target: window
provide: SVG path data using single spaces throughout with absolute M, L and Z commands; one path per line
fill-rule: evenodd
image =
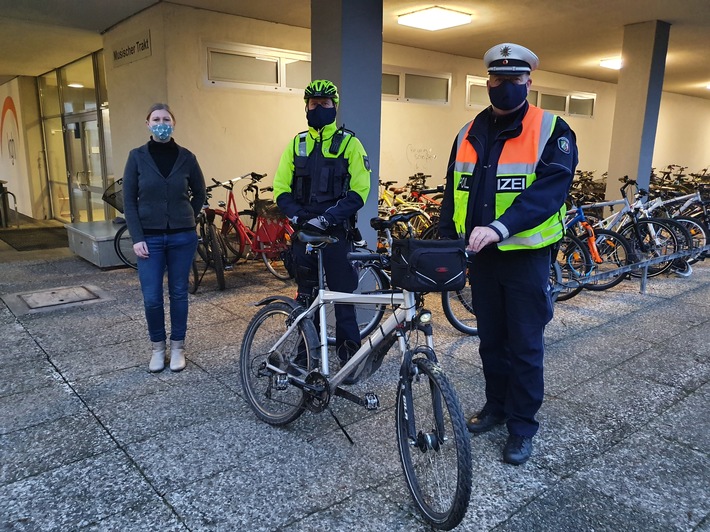
M 422 103 L 448 104 L 450 100 L 451 74 L 431 73 L 418 71 L 400 70 L 395 67 L 386 67 L 382 79 L 382 94 L 386 100 L 392 100 Z
M 238 44 L 206 44 L 205 85 L 249 89 L 287 91 L 302 90 L 311 80 L 311 71 L 310 54 L 285 50 Z
M 570 92 L 537 87 L 530 90 L 527 97 L 528 102 L 556 114 L 581 117 L 593 117 L 596 97 L 594 93 Z M 467 78 L 466 97 L 466 108 L 482 109 L 490 104 L 486 88 L 487 77 L 471 76 L 470 74 Z

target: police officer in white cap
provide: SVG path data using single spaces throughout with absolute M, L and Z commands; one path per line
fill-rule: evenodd
M 531 84 L 530 73 L 538 67 L 539 60 L 533 52 L 518 44 L 502 43 L 487 51 L 483 59 L 489 74 L 487 85 L 491 105 L 462 128 L 454 141 L 448 167 L 439 230 L 441 238 L 465 237 L 470 259 L 469 271 L 474 310 L 477 320 L 480 353 L 485 381 L 485 405 L 468 420 L 468 430 L 476 435 L 506 424 L 509 435 L 503 451 L 503 461 L 517 465 L 525 463 L 532 454 L 532 440 L 539 427 L 535 417 L 543 401 L 544 328 L 552 317 L 552 303 L 548 286 L 551 260 L 557 243 L 564 234 L 564 206 L 578 161 L 575 134 L 562 119 L 528 103 L 527 98 Z

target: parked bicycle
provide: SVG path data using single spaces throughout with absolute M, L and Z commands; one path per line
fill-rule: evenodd
M 287 280 L 291 278 L 286 262 L 288 258 L 291 239 L 294 231 L 287 218 L 282 214 L 273 200 L 260 198 L 260 192 L 273 191 L 272 187 L 259 188 L 258 184 L 267 175 L 253 172 L 222 182 L 213 179 L 214 184 L 210 188 L 221 187 L 227 190 L 227 201 L 220 201 L 215 212 L 221 221 L 220 233 L 223 237 L 226 248 L 228 262 L 233 264 L 242 259 L 246 259 L 260 257 L 269 271 L 280 280 Z M 250 209 L 240 212 L 237 207 L 233 189 L 236 183 L 248 177 L 249 181 L 243 188 L 242 195 L 247 201 Z
M 338 396 L 371 410 L 379 408 L 379 400 L 374 392 L 359 396 L 341 387 L 346 382 L 362 381 L 378 370 L 391 346 L 397 344 L 401 358 L 395 410 L 395 425 L 399 454 L 408 488 L 423 518 L 435 528 L 449 530 L 460 524 L 468 507 L 472 486 L 471 448 L 463 414 L 456 392 L 438 363 L 433 344 L 431 313 L 424 308 L 422 295 L 405 289 L 379 294 L 354 294 L 327 291 L 325 287 L 321 252 L 322 248 L 335 241 L 334 237 L 298 232 L 299 236 L 318 257 L 319 291 L 307 310 L 290 298 L 279 296 L 269 297 L 256 304 L 262 307 L 247 326 L 240 353 L 241 382 L 246 400 L 259 419 L 273 425 L 285 425 L 297 419 L 306 410 L 317 413 L 329 410 L 348 439 L 353 442 L 330 408 L 331 398 Z M 331 303 L 386 305 L 393 310 L 390 316 L 371 334 L 348 362 L 331 374 L 326 324 L 326 306 Z M 381 257 L 375 252 L 367 260 L 378 261 Z
M 123 217 L 118 217 L 112 222 L 115 224 L 121 224 L 114 237 L 113 244 L 114 249 L 117 256 L 122 263 L 134 269 L 137 269 L 137 258 L 133 249 L 133 242 Z M 102 199 L 121 214 L 124 214 L 122 182 L 122 177 L 110 185 L 103 193 Z

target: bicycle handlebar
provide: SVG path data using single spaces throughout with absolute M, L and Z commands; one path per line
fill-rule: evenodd
M 253 183 L 259 182 L 262 179 L 268 175 L 267 173 L 261 174 L 255 172 L 251 172 L 228 180 L 224 182 L 221 182 L 214 178 L 212 178 L 214 185 L 207 187 L 208 191 L 220 186 L 229 190 L 232 190 L 235 183 L 240 180 L 247 178 L 251 179 Z

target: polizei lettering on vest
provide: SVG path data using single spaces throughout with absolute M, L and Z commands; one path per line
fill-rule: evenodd
M 525 190 L 526 186 L 526 176 L 504 177 L 499 176 L 497 179 L 497 191 L 506 192 L 519 192 Z

